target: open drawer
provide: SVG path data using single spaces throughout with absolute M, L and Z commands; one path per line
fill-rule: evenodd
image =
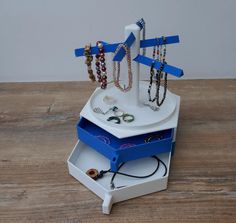
M 119 139 L 103 129 L 99 127 L 93 123 L 82 117 L 77 125 L 78 138 L 85 143 L 103 155 L 110 160 L 110 166 L 112 171 L 117 171 L 118 167 L 120 163 L 138 159 L 145 157 L 148 157 L 162 153 L 170 152 L 172 148 L 172 143 L 173 139 L 174 129 L 169 129 L 161 131 L 154 132 L 146 134 Z
M 117 175 L 114 180 L 116 188 L 112 189 L 110 186 L 110 182 L 113 175 L 112 173 L 105 174 L 103 178 L 96 180 L 94 180 L 87 175 L 86 171 L 91 168 L 94 168 L 100 171 L 103 170 L 109 169 L 110 162 L 102 155 L 87 145 L 80 141 L 78 141 L 70 155 L 67 162 L 68 163 L 69 173 L 75 178 L 92 191 L 103 200 L 102 209 L 103 213 L 109 214 L 112 206 L 115 203 L 136 197 L 155 192 L 165 190 L 167 187 L 168 180 L 170 167 L 171 153 L 163 153 L 158 155 L 159 159 L 163 161 L 167 169 L 165 170 L 164 165 L 160 164 L 157 172 L 153 175 L 147 178 L 140 179 L 132 178 L 120 175 Z M 122 167 L 120 171 L 128 174 L 139 175 L 146 175 L 151 173 L 155 169 L 156 165 L 156 161 L 150 157 L 144 158 L 128 162 Z M 165 172 L 167 175 L 163 176 Z

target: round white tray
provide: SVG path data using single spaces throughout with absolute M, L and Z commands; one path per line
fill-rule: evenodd
M 126 98 L 126 93 L 122 92 L 118 88 L 114 87 L 114 84 L 109 84 L 106 90 L 97 89 L 91 97 L 89 105 L 91 114 L 98 120 L 111 127 L 129 129 L 135 129 L 145 127 L 150 127 L 162 122 L 172 115 L 175 110 L 176 106 L 176 97 L 172 93 L 167 90 L 165 102 L 162 105 L 157 111 L 153 111 L 150 107 L 143 105 L 144 102 L 148 103 L 148 94 L 147 92 L 149 83 L 142 81 L 139 86 L 140 92 L 140 105 L 138 106 L 130 105 L 128 96 Z M 107 121 L 107 118 L 114 115 L 113 112 L 109 112 L 109 113 L 105 115 L 96 113 L 92 110 L 98 106 L 104 112 L 113 106 L 115 106 L 127 113 L 134 115 L 135 119 L 133 122 L 127 123 L 121 119 L 121 123 L 117 124 Z M 104 96 L 108 96 L 114 98 L 117 102 L 113 105 L 107 105 L 103 100 Z M 155 94 L 155 87 L 154 84 L 151 92 L 153 97 Z M 163 86 L 160 89 L 160 98 L 162 98 L 163 90 Z M 156 107 L 156 102 L 153 102 L 152 105 Z

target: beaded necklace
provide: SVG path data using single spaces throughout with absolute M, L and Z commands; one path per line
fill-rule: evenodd
M 120 62 L 116 62 L 114 60 L 113 65 L 113 73 L 114 85 L 119 89 L 124 92 L 128 92 L 132 87 L 132 75 L 131 64 L 131 60 L 130 49 L 124 44 L 120 44 L 117 48 L 115 52 L 115 55 L 122 47 L 126 52 L 126 56 L 128 68 L 128 85 L 129 86 L 125 87 L 125 84 L 123 88 L 120 84 Z M 116 67 L 116 63 L 117 63 L 117 69 Z
M 159 90 L 160 92 L 161 79 L 163 75 L 164 64 L 166 64 L 166 39 L 167 38 L 163 37 L 163 41 L 164 45 L 163 48 L 161 45 L 160 54 L 160 58 L 159 58 L 161 63 L 162 63 L 160 68 L 156 73 L 156 105 L 160 107 L 163 103 L 166 97 L 167 87 L 167 74 L 165 71 L 164 82 L 164 89 L 163 96 L 160 102 L 160 97 Z
M 99 53 L 97 54 L 96 55 L 96 65 L 97 77 L 98 81 L 101 85 L 101 89 L 106 89 L 107 85 L 107 75 L 106 68 L 105 57 L 104 48 L 102 42 L 98 41 L 97 44 L 97 45 L 99 49 Z
M 159 60 L 159 45 L 155 46 L 153 48 L 153 53 L 152 55 L 153 61 L 150 69 L 150 80 L 148 90 L 149 100 L 150 102 L 154 102 L 156 99 L 156 95 L 152 100 L 151 95 L 151 90 L 153 82 L 154 70 L 155 61 L 154 60 Z M 157 56 L 156 54 L 157 52 Z
M 161 79 L 163 75 L 164 64 L 166 63 L 166 59 L 165 61 L 166 55 L 166 39 L 167 38 L 163 37 L 164 46 L 162 48 L 162 45 L 158 45 L 153 47 L 153 55 L 152 53 L 153 58 L 153 62 L 150 69 L 150 80 L 148 89 L 149 101 L 152 102 L 156 101 L 157 106 L 159 106 L 160 107 L 163 103 L 166 97 L 167 87 L 167 74 L 165 71 L 164 82 L 164 90 L 162 98 L 160 102 L 160 95 L 159 90 L 160 92 Z M 161 62 L 161 64 L 160 69 L 156 71 L 156 93 L 154 98 L 151 98 L 151 90 L 153 82 L 154 70 L 154 66 L 155 62 L 154 60 Z
M 89 76 L 89 78 L 92 79 L 90 80 L 94 82 L 96 79 L 93 73 L 92 67 L 92 63 L 93 57 L 91 54 L 91 45 L 89 44 L 90 45 L 85 45 L 84 52 L 84 56 L 86 57 L 85 64 L 87 65 L 87 69 Z

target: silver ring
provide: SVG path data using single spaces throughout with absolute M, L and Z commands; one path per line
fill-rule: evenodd
M 128 123 L 133 122 L 135 118 L 134 119 L 134 115 L 128 114 L 124 114 L 122 118 L 123 118 L 123 121 Z

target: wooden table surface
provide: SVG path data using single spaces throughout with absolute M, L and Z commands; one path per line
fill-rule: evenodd
M 95 195 L 68 174 L 66 161 L 77 139 L 75 125 L 79 118 L 79 113 L 96 86 L 90 82 L 38 83 L 18 83 L 0 84 L 0 223 L 17 222 L 116 222 L 184 222 L 188 223 L 197 222 L 236 222 L 236 80 L 179 80 L 177 81 L 169 81 L 169 89 L 182 97 L 175 155 L 172 160 L 168 187 L 166 191 L 151 194 L 115 204 L 110 215 L 103 215 L 101 211 L 102 200 Z

